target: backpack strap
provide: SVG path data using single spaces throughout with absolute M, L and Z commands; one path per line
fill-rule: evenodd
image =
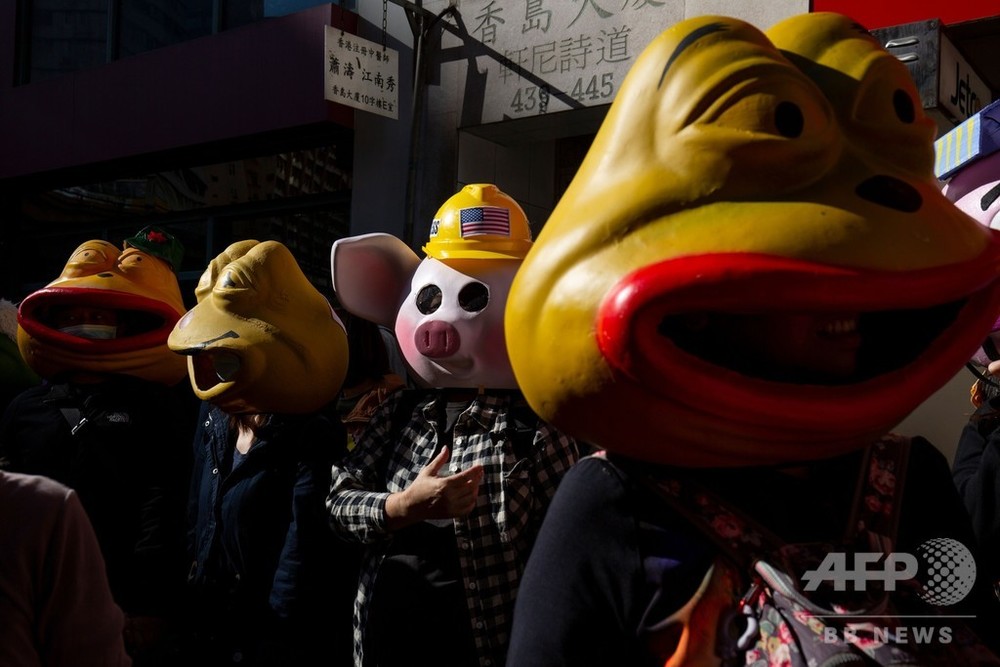
M 751 569 L 754 562 L 784 545 L 780 538 L 748 515 L 724 501 L 716 494 L 691 481 L 678 478 L 660 478 L 642 473 L 633 476 L 639 485 L 663 501 L 679 515 L 701 532 L 743 570 Z
M 530 456 L 533 448 L 535 435 L 538 430 L 542 420 L 533 410 L 524 398 L 518 393 L 512 397 L 511 406 L 507 418 L 507 430 L 510 436 L 514 453 L 519 458 L 526 458 Z
M 861 469 L 862 475 L 857 483 L 850 522 L 844 540 L 848 544 L 857 542 L 859 536 L 866 537 L 869 551 L 880 551 L 888 554 L 893 550 L 897 539 L 901 508 L 911 445 L 910 438 L 895 434 L 888 434 L 866 449 Z
M 641 487 L 647 489 L 710 539 L 739 570 L 749 574 L 752 590 L 766 585 L 799 602 L 819 615 L 846 614 L 814 604 L 800 592 L 797 581 L 782 569 L 771 564 L 775 558 L 784 551 L 788 544 L 754 518 L 735 507 L 711 491 L 688 479 L 655 477 L 640 471 L 634 471 L 632 476 Z M 844 534 L 844 545 L 856 545 L 868 550 L 890 553 L 895 542 L 910 442 L 908 438 L 888 434 L 866 450 L 859 470 L 850 518 Z M 870 608 L 852 612 L 856 614 L 871 614 Z
M 76 435 L 79 430 L 90 423 L 84 409 L 87 405 L 86 401 L 81 401 L 76 392 L 71 391 L 70 385 L 61 383 L 51 385 L 48 396 L 42 402 L 58 409 L 70 428 L 71 435 Z

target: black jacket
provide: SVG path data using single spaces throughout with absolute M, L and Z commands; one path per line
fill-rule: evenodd
M 174 613 L 186 572 L 184 553 L 184 507 L 190 471 L 190 444 L 198 405 L 186 381 L 172 388 L 126 376 L 119 376 L 94 384 L 49 383 L 24 391 L 9 404 L 0 423 L 0 454 L 11 471 L 48 476 L 76 490 L 97 534 L 115 601 L 130 615 L 168 616 Z
M 993 582 L 1000 576 L 1000 398 L 994 398 L 981 406 L 970 418 L 961 434 L 952 466 L 953 479 L 968 512 L 983 555 L 980 565 Z
M 777 468 L 679 469 L 632 462 L 613 456 L 581 459 L 565 476 L 547 514 L 519 588 L 507 665 L 521 667 L 557 665 L 663 665 L 675 644 L 659 643 L 674 614 L 693 597 L 707 570 L 721 552 L 702 530 L 635 480 L 636 470 L 661 478 L 698 482 L 790 543 L 836 543 L 845 527 L 853 502 L 861 454 L 856 452 L 839 457 L 802 464 L 803 476 L 786 474 Z M 896 551 L 917 554 L 921 545 L 934 538 L 951 538 L 975 551 L 968 519 L 950 482 L 946 458 L 926 440 L 913 437 L 906 470 Z M 970 614 L 968 622 L 996 652 L 997 603 L 988 579 L 977 577 L 971 594 L 954 607 L 942 607 L 942 614 Z
M 235 431 L 230 429 L 227 413 L 206 404 L 202 409 L 194 447 L 195 464 L 189 507 L 189 545 L 193 562 L 190 580 L 199 621 L 201 653 L 247 664 L 299 664 L 299 656 L 320 654 L 324 665 L 346 664 L 350 657 L 351 604 L 357 581 L 357 548 L 337 541 L 329 526 L 324 503 L 330 484 L 332 462 L 346 447 L 346 433 L 334 409 L 312 415 L 272 416 L 243 460 L 233 466 Z

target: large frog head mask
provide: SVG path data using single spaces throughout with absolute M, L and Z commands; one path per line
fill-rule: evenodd
M 167 340 L 171 350 L 188 356 L 189 375 L 195 394 L 231 413 L 309 413 L 334 400 L 344 379 L 348 362 L 346 331 L 325 297 L 310 283 L 285 245 L 274 241 L 247 240 L 232 244 L 209 264 L 196 289 L 198 303 L 177 324 Z
M 703 16 L 677 24 L 655 39 L 634 64 L 579 171 L 543 229 L 515 279 L 507 304 L 507 345 L 516 376 L 532 407 L 561 427 L 600 446 L 644 460 L 694 466 L 732 466 L 806 460 L 839 454 L 865 445 L 900 421 L 960 368 L 992 325 L 998 305 L 998 238 L 942 197 L 932 173 L 934 124 L 924 114 L 906 68 L 857 25 L 837 14 L 795 16 L 764 33 L 739 20 Z M 814 335 L 853 337 L 858 342 L 857 369 L 828 381 L 818 376 L 801 377 L 756 361 L 726 344 L 717 322 L 780 317 L 823 322 Z M 775 347 L 795 333 L 789 327 L 770 332 Z
M 185 310 L 177 278 L 171 263 L 179 261 L 180 245 L 174 238 L 154 228 L 148 228 L 127 242 L 124 251 L 112 243 L 102 240 L 86 241 L 74 251 L 60 276 L 46 287 L 27 296 L 19 306 L 18 344 L 25 361 L 42 377 L 51 378 L 62 374 L 127 375 L 169 385 L 179 383 L 185 375 L 184 362 L 168 349 L 166 342 L 170 330 Z

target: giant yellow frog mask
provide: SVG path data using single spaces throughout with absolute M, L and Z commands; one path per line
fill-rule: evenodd
M 763 34 L 749 24 L 725 17 L 699 17 L 678 24 L 656 38 L 636 61 L 582 165 L 527 256 L 511 288 L 506 315 L 507 345 L 516 377 L 535 411 L 573 434 L 601 446 L 642 460 L 692 466 L 735 466 L 815 459 L 865 446 L 908 414 L 960 368 L 989 330 L 1000 302 L 998 238 L 943 198 L 932 174 L 934 125 L 923 113 L 908 71 L 860 27 L 840 15 L 820 13 L 792 17 Z M 833 381 L 788 376 L 741 356 L 717 323 L 777 317 L 827 319 L 817 334 L 858 340 L 857 368 Z M 770 342 L 780 348 L 792 332 L 778 328 Z
M 231 413 L 309 413 L 334 400 L 346 375 L 348 357 L 346 332 L 326 298 L 307 280 L 288 248 L 279 242 L 246 240 L 233 244 L 211 262 L 196 288 L 197 304 L 177 324 L 167 340 L 171 350 L 188 356 L 188 371 L 195 394 Z
M 108 241 L 94 240 L 85 242 L 74 251 L 60 276 L 46 287 L 31 294 L 22 301 L 19 308 L 18 345 L 25 360 L 41 377 L 50 378 L 66 373 L 115 374 L 129 375 L 172 386 L 184 378 L 185 365 L 166 345 L 167 336 L 185 309 L 171 260 L 179 261 L 179 244 L 171 236 L 153 228 L 147 228 L 127 242 L 124 251 Z M 80 313 L 100 313 L 93 318 L 79 318 Z

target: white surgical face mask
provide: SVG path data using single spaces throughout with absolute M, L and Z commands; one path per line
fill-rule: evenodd
M 62 332 L 83 338 L 92 339 L 112 339 L 116 337 L 117 327 L 113 325 L 91 324 L 82 324 L 66 327 L 59 330 Z

